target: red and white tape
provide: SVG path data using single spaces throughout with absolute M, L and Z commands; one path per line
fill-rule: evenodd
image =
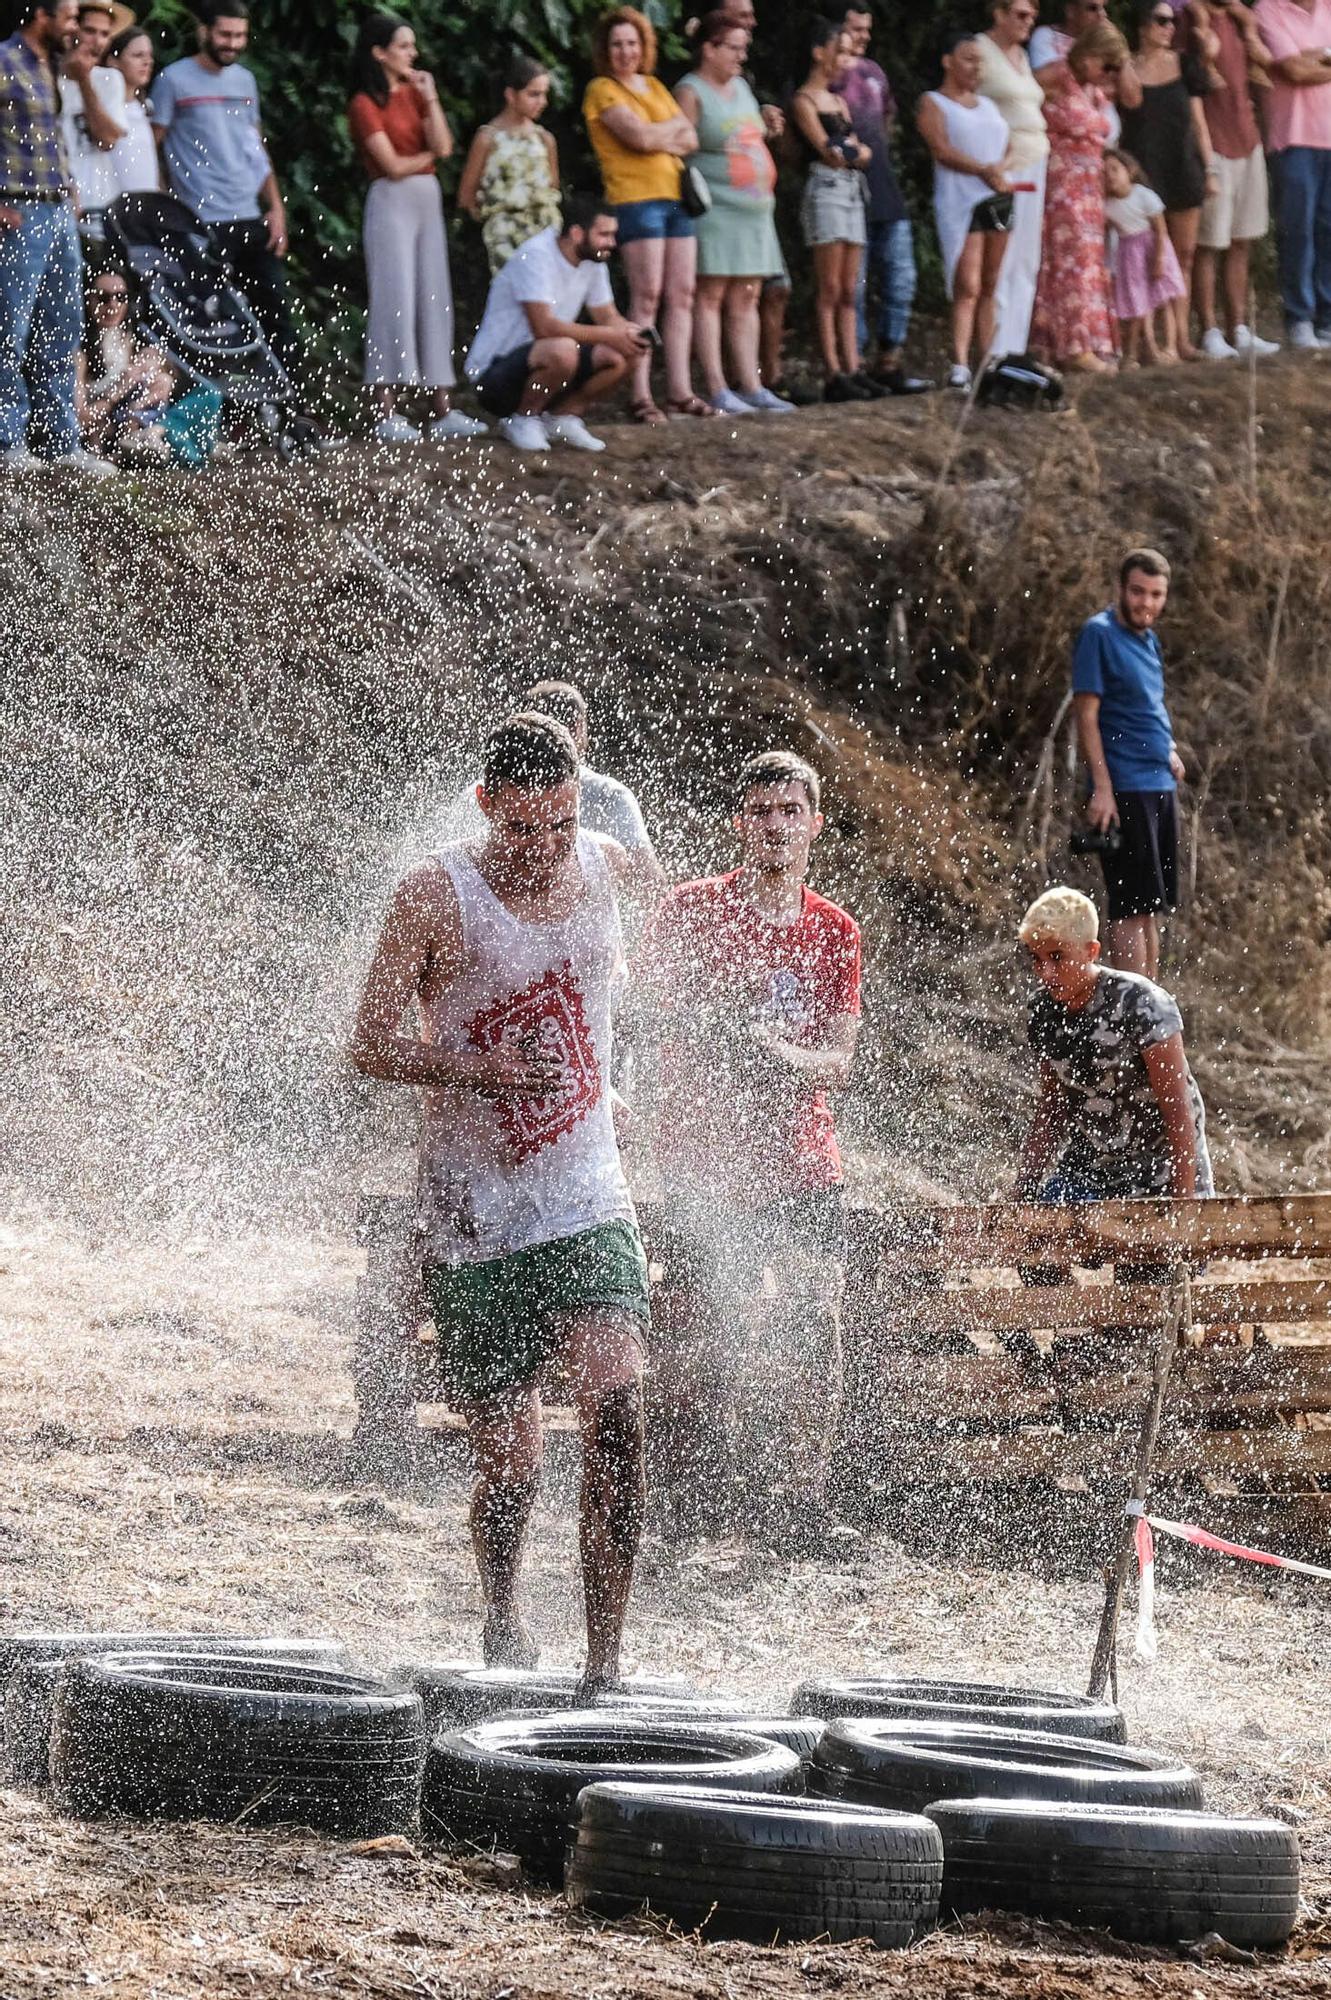
M 1161 1534 L 1231 1557 L 1331 1581 L 1331 1570 L 1226 1540 L 1198 1526 L 1148 1515 L 1142 1502 L 1129 1502 L 1126 1510 L 1135 1520 L 1134 1538 L 1139 1574 L 1138 1613 L 1135 1643 L 1136 1657 L 1149 1664 L 1157 1658 L 1158 1642 L 1155 1621 L 1155 1561 L 1154 1534 Z

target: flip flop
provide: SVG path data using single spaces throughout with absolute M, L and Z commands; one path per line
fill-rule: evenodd
M 706 418 L 717 418 L 721 413 L 699 396 L 692 394 L 685 399 L 667 399 L 666 408 L 670 415 Z

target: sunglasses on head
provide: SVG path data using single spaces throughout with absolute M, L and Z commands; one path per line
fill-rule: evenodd
M 1156 12 L 1150 18 L 1155 25 L 1171 27 L 1176 25 L 1175 17 L 1172 12 Z

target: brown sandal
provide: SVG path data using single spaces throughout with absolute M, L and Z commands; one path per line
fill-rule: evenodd
M 630 405 L 629 412 L 630 422 L 646 425 L 661 425 L 667 422 L 666 414 L 649 398 L 636 401 Z
M 666 408 L 670 415 L 710 418 L 719 417 L 719 412 L 703 399 L 695 394 L 690 394 L 686 399 L 667 399 Z

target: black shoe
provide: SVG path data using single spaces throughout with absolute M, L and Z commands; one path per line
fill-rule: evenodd
M 877 382 L 861 370 L 849 378 L 866 400 L 880 400 L 889 396 L 891 392 L 887 387 Z
M 798 407 L 807 407 L 821 400 L 817 392 L 806 387 L 793 385 L 782 379 L 770 385 L 772 393 Z
M 833 403 L 856 402 L 873 400 L 873 393 L 867 386 L 863 386 L 853 377 L 844 373 L 838 373 L 828 376 L 823 391 L 823 401 Z
M 907 375 L 900 367 L 892 369 L 884 369 L 873 377 L 891 396 L 903 396 L 916 395 L 934 390 L 936 386 L 934 379 Z

